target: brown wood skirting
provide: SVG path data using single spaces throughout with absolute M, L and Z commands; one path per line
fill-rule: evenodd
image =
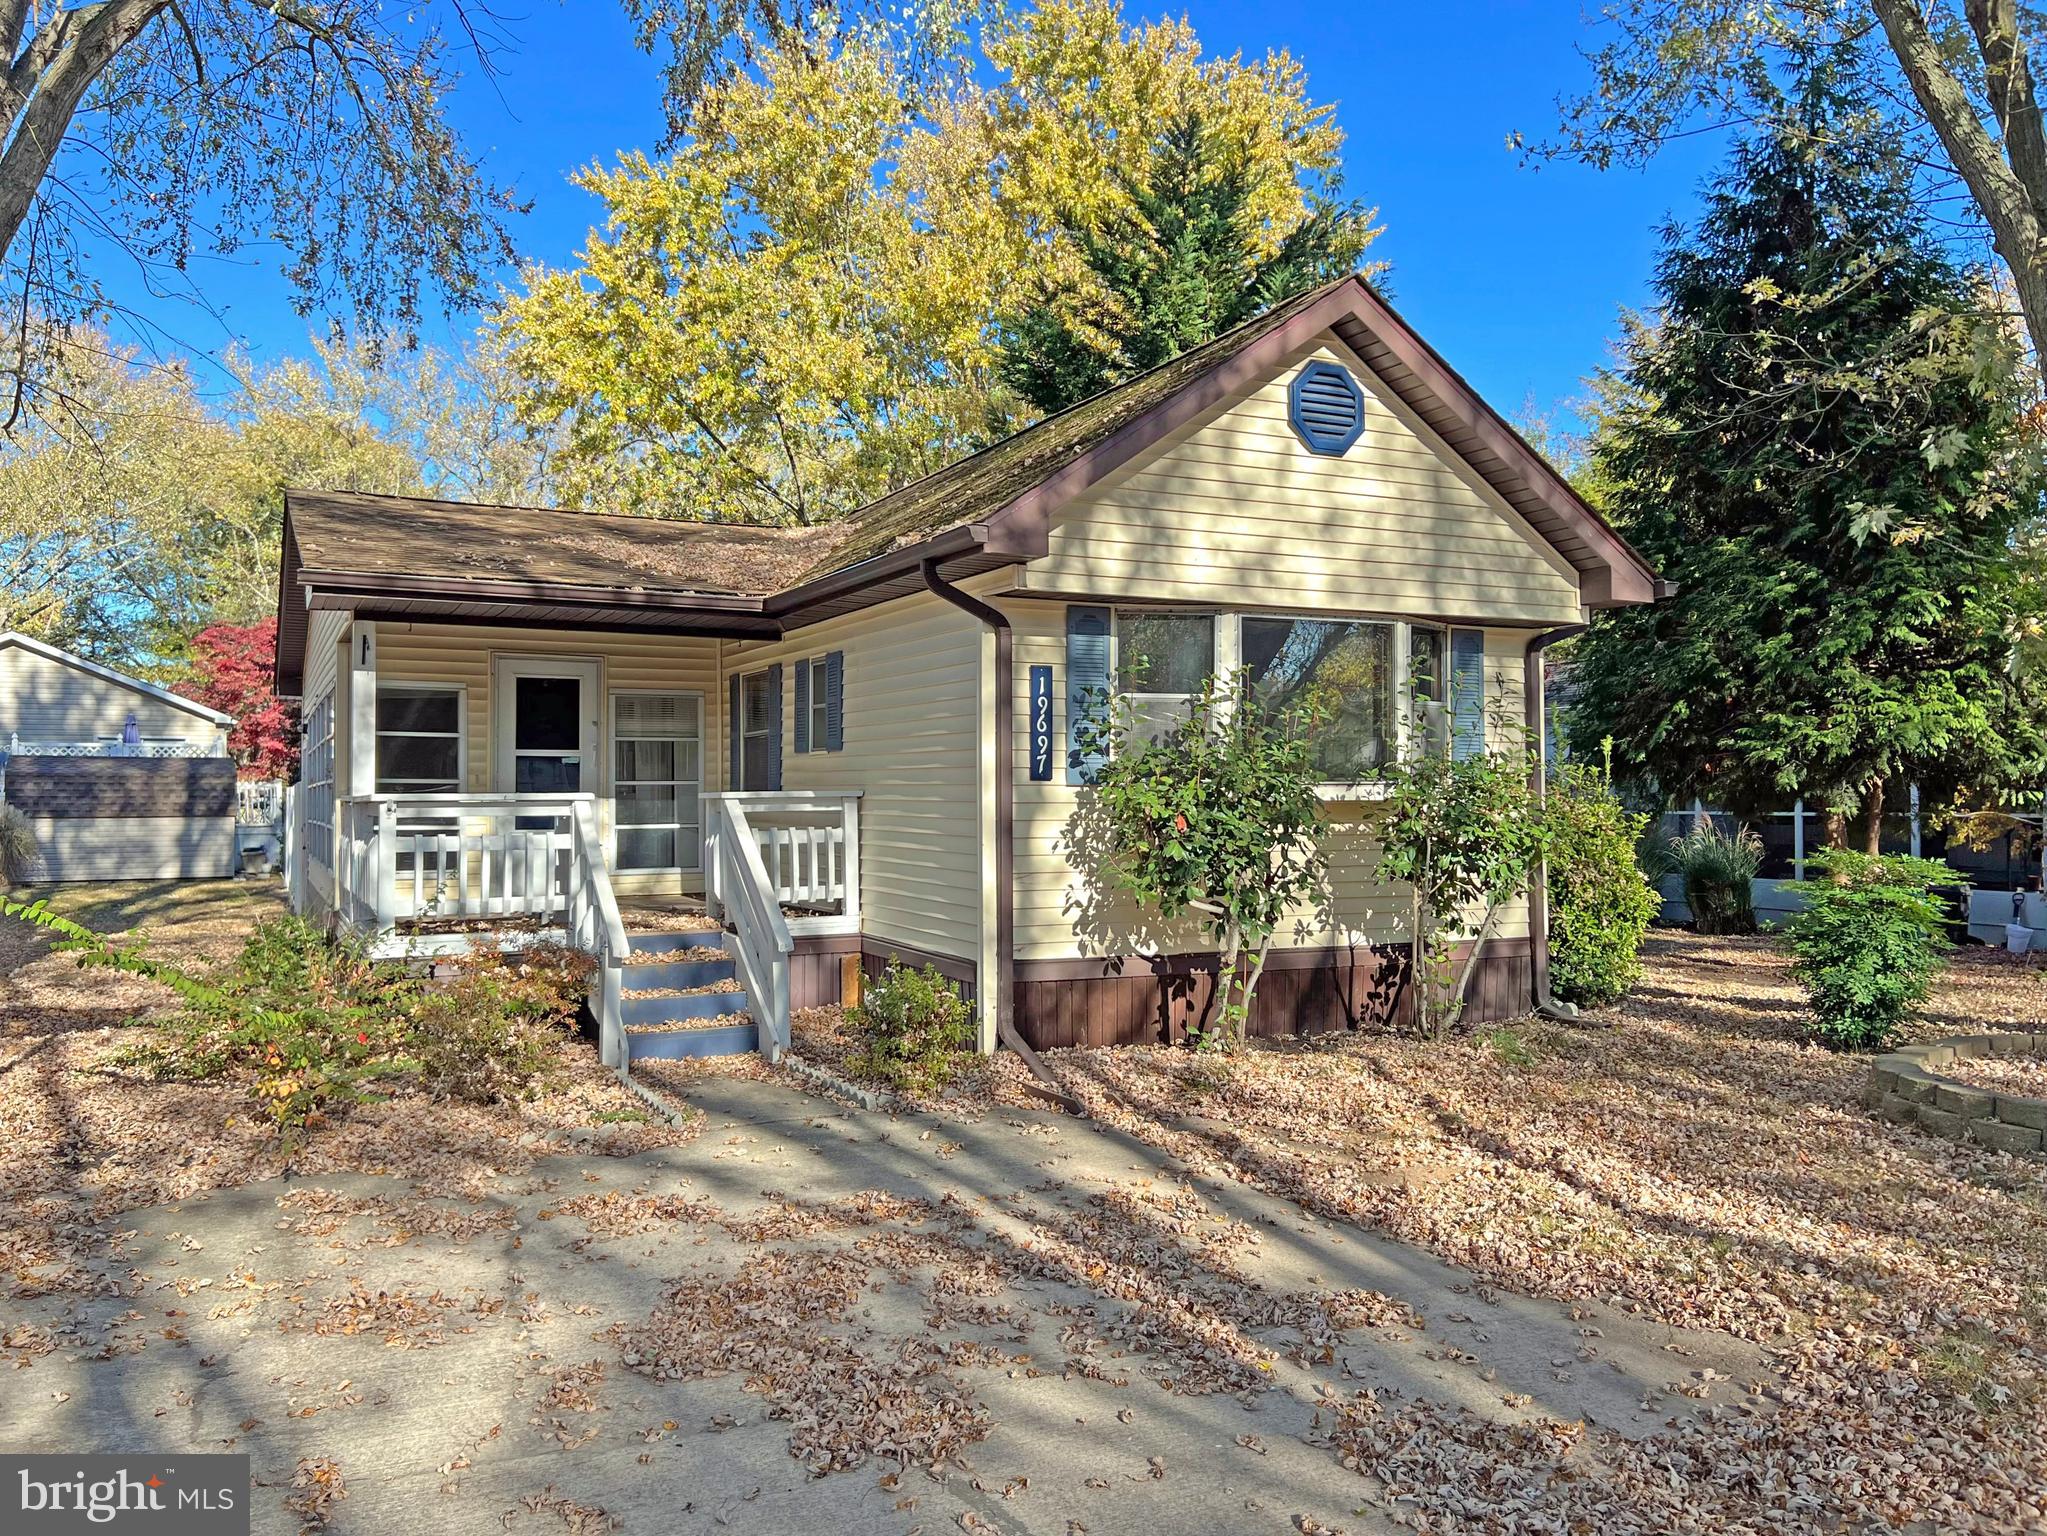
M 1184 1041 L 1189 1026 L 1207 1022 L 1215 1005 L 1217 958 L 1213 953 L 1161 957 L 1024 962 L 1017 967 L 1016 1023 L 1023 1038 L 1035 1048 L 1170 1043 Z M 1275 951 L 1254 998 L 1250 1034 L 1271 1037 L 1403 1024 L 1411 1015 L 1407 945 L 1385 945 Z M 1490 941 L 1474 972 L 1466 1008 L 1467 1021 L 1514 1018 L 1529 1011 L 1533 956 L 1527 938 Z
M 791 1007 L 808 1008 L 837 1004 L 841 998 L 841 962 L 844 955 L 861 951 L 862 939 L 858 934 L 807 935 L 794 938 L 790 967 Z
M 894 943 L 869 935 L 862 940 L 862 965 L 864 973 L 871 978 L 881 975 L 893 959 L 910 968 L 921 968 L 928 964 L 936 968 L 942 976 L 959 983 L 962 997 L 971 1003 L 977 994 L 977 965 L 973 962 L 933 953 L 913 946 Z
M 235 813 L 236 767 L 229 758 L 114 758 L 21 755 L 6 760 L 5 800 L 28 816 L 58 819 L 91 818 L 232 817 Z

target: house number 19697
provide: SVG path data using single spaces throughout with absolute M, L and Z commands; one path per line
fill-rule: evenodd
M 1030 721 L 1029 778 L 1035 782 L 1049 782 L 1052 778 L 1052 667 L 1048 665 L 1033 665 L 1030 669 L 1029 717 Z

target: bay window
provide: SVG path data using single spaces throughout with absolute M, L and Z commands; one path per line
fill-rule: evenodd
M 1399 754 L 1404 740 L 1430 752 L 1463 751 L 1479 717 L 1477 699 L 1452 701 L 1451 690 L 1472 691 L 1482 684 L 1483 632 L 1385 620 L 1119 608 L 1114 615 L 1114 650 L 1109 673 L 1141 740 L 1154 741 L 1186 717 L 1209 675 L 1246 672 L 1253 699 L 1274 712 L 1297 710 L 1315 716 L 1309 732 L 1315 762 L 1328 785 L 1373 779 Z

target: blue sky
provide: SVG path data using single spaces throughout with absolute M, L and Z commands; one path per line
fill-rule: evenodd
M 1525 167 L 1504 142 L 1512 129 L 1537 137 L 1553 127 L 1555 95 L 1582 82 L 1580 7 L 1571 0 L 1444 0 L 1331 8 L 1279 0 L 1198 0 L 1185 10 L 1211 53 L 1286 47 L 1305 65 L 1314 96 L 1338 103 L 1350 194 L 1378 207 L 1386 231 L 1373 253 L 1394 263 L 1390 285 L 1396 305 L 1502 411 L 1565 410 L 1606 356 L 1620 307 L 1643 303 L 1659 225 L 1669 213 L 1686 214 L 1716 146 L 1695 140 L 1644 172 Z M 495 178 L 535 204 L 512 228 L 522 253 L 554 265 L 570 262 L 595 214 L 595 204 L 565 179 L 576 167 L 657 141 L 661 128 L 657 70 L 633 45 L 620 9 L 606 0 L 539 0 L 507 24 L 518 42 L 495 83 L 472 77 L 450 102 L 454 117 Z M 216 313 L 149 296 L 115 273 L 109 283 L 157 329 L 159 344 L 203 354 L 239 338 L 263 357 L 304 349 L 306 332 L 262 252 L 200 265 L 193 272 Z M 1162 14 L 1132 1 L 1129 14 Z

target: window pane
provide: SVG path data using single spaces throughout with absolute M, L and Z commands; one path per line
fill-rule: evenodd
M 1316 762 L 1328 781 L 1339 781 L 1372 772 L 1388 761 L 1392 732 L 1391 629 L 1385 624 L 1359 622 L 1245 619 L 1242 626 L 1244 661 L 1260 700 L 1271 710 L 1314 709 L 1321 717 L 1310 733 Z
M 771 788 L 769 770 L 768 737 L 756 735 L 748 735 L 743 738 L 742 757 L 742 790 L 763 791 Z
M 627 694 L 614 696 L 614 734 L 618 737 L 694 738 L 699 732 L 697 699 L 686 695 Z
M 377 741 L 377 776 L 380 782 L 387 779 L 438 780 L 454 781 L 459 776 L 459 753 L 457 740 L 451 737 L 380 736 Z
M 580 758 L 573 755 L 520 755 L 515 760 L 515 790 L 521 793 L 541 793 L 574 792 L 580 790 Z
M 676 798 L 673 790 L 667 786 L 641 785 L 620 785 L 617 791 L 616 809 L 618 822 L 623 826 L 651 824 L 671 824 L 676 821 Z
M 671 830 L 621 829 L 617 837 L 619 867 L 623 869 L 668 869 L 676 866 L 677 835 Z
M 1118 646 L 1118 686 L 1120 693 L 1187 694 L 1198 693 L 1214 668 L 1214 620 L 1207 614 L 1120 613 L 1115 617 Z
M 429 691 L 379 687 L 376 700 L 376 724 L 379 731 L 429 732 L 453 735 L 459 731 L 459 694 L 443 690 Z
M 1416 712 L 1413 728 L 1423 750 L 1434 754 L 1447 750 L 1449 739 L 1448 712 L 1446 706 L 1447 634 L 1440 630 L 1416 627 L 1411 630 L 1410 655 L 1410 678 L 1416 701 Z
M 747 675 L 742 679 L 743 698 L 744 730 L 749 733 L 773 730 L 773 698 L 768 674 L 764 671 Z
M 1436 701 L 1445 699 L 1444 675 L 1447 647 L 1445 631 L 1417 626 L 1411 630 L 1410 670 L 1414 688 L 1420 698 Z
M 622 781 L 643 780 L 670 781 L 676 776 L 676 744 L 671 741 L 645 740 L 622 740 L 617 743 L 617 777 Z
M 580 681 L 574 678 L 520 677 L 515 680 L 515 749 L 573 752 L 580 745 Z

